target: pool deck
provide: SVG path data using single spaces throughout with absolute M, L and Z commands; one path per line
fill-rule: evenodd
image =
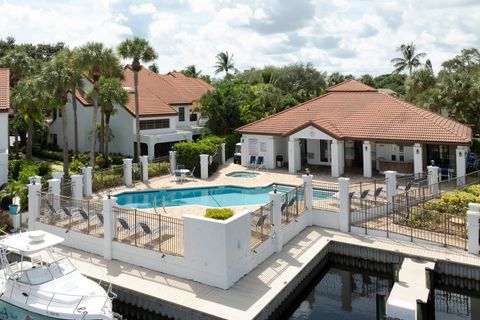
M 275 183 L 293 185 L 301 185 L 303 182 L 302 173 L 290 174 L 286 169 L 266 170 L 255 171 L 261 174 L 252 178 L 238 178 L 225 176 L 226 174 L 236 171 L 251 171 L 253 170 L 237 164 L 233 164 L 233 160 L 229 159 L 226 164 L 219 167 L 219 170 L 207 179 L 189 178 L 182 182 L 173 181 L 170 175 L 166 175 L 152 178 L 146 183 L 138 182 L 134 186 L 130 187 L 123 186 L 110 189 L 113 195 L 125 192 L 132 192 L 148 190 L 158 190 L 176 188 L 192 188 L 227 185 L 233 185 L 247 187 L 253 187 L 266 186 Z M 189 206 L 157 208 L 158 213 L 173 217 L 180 218 L 185 214 L 203 216 L 207 207 L 198 205 L 191 205 Z M 327 174 L 323 173 L 318 174 L 313 176 L 316 181 L 337 182 L 339 178 L 334 178 Z M 254 205 L 252 206 L 235 206 L 229 207 L 237 213 L 247 210 L 254 210 L 260 206 Z M 94 200 L 101 200 L 107 196 L 108 190 L 103 190 L 92 195 Z M 357 174 L 351 176 L 351 183 L 372 180 Z M 154 212 L 154 209 L 142 209 L 143 211 Z
M 241 279 L 228 290 L 224 290 L 139 267 L 127 263 L 114 260 L 108 261 L 96 255 L 62 246 L 58 250 L 63 254 L 70 257 L 82 274 L 97 279 L 102 279 L 105 272 L 115 287 L 127 288 L 140 294 L 163 300 L 174 305 L 180 305 L 184 308 L 193 309 L 209 317 L 228 319 L 252 319 L 260 313 L 307 265 L 314 257 L 332 241 L 393 252 L 410 257 L 433 261 L 442 260 L 478 267 L 480 266 L 480 257 L 460 250 L 430 245 L 376 237 L 344 233 L 331 229 L 316 227 L 308 227 L 286 244 L 280 252 L 272 255 L 255 269 Z

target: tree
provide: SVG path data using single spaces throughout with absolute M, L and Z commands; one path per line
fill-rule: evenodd
M 421 93 L 430 88 L 435 86 L 436 80 L 432 70 L 428 68 L 423 68 L 413 72 L 411 75 L 406 78 L 405 83 L 405 97 L 407 101 L 411 102 L 415 102 L 416 97 Z
M 159 68 L 158 64 L 154 63 L 153 63 L 149 65 L 148 68 L 151 71 L 158 74 L 159 72 Z
M 68 177 L 69 167 L 68 129 L 68 119 L 66 109 L 66 105 L 68 101 L 68 95 L 72 87 L 77 87 L 81 85 L 81 78 L 76 70 L 71 67 L 68 52 L 57 56 L 45 65 L 42 71 L 42 76 L 45 88 L 50 91 L 53 97 L 55 107 L 60 108 L 62 116 L 63 163 L 64 173 Z
M 188 77 L 197 78 L 201 76 L 202 72 L 201 70 L 197 70 L 196 66 L 194 65 L 188 65 L 190 66 L 185 67 L 185 69 L 181 71 L 181 73 Z
M 273 68 L 270 84 L 271 82 L 277 87 L 287 94 L 290 94 L 293 98 L 299 102 L 303 102 L 318 96 L 322 93 L 326 86 L 326 74 L 315 69 L 311 63 L 304 64 L 300 63 L 287 65 L 277 69 Z M 263 71 L 262 79 L 264 80 L 268 79 Z
M 364 84 L 373 87 L 375 87 L 375 82 L 372 76 L 368 74 L 363 74 L 358 80 L 362 82 Z
M 463 49 L 460 54 L 451 59 L 446 61 L 442 63 L 443 70 L 439 73 L 445 73 L 445 72 L 449 73 L 460 72 L 473 73 L 480 72 L 480 53 L 478 49 L 474 48 L 468 49 Z
M 136 128 L 136 152 L 138 158 L 141 154 L 140 141 L 140 131 L 139 108 L 138 83 L 138 72 L 142 69 L 141 62 L 147 63 L 157 58 L 157 54 L 147 40 L 141 38 L 135 37 L 136 38 L 124 40 L 117 48 L 119 55 L 124 59 L 132 59 L 131 67 L 134 74 L 134 84 L 135 106 Z
M 235 55 L 229 55 L 228 51 L 224 51 L 226 52 L 221 52 L 216 55 L 216 63 L 214 67 L 216 68 L 215 73 L 216 74 L 223 72 L 225 72 L 225 77 L 229 77 L 229 72 L 232 71 L 234 72 L 238 70 L 234 67 L 233 57 Z
M 404 87 L 405 80 L 407 76 L 404 74 L 395 74 L 388 73 L 390 74 L 386 74 L 378 76 L 374 78 L 374 81 L 376 85 L 376 88 L 380 88 L 389 89 L 394 91 L 398 94 L 401 95 L 405 94 L 405 85 Z
M 89 42 L 79 48 L 77 55 L 77 62 L 79 67 L 93 83 L 93 92 L 92 97 L 94 108 L 93 108 L 91 140 L 91 149 L 90 160 L 92 168 L 95 164 L 96 127 L 98 110 L 99 82 L 102 77 L 113 77 L 111 76 L 121 77 L 123 73 L 118 60 L 115 56 L 110 48 L 105 48 L 102 43 L 94 42 Z
M 394 73 L 398 73 L 402 72 L 407 69 L 409 71 L 409 75 L 411 75 L 413 69 L 418 67 L 422 65 L 420 59 L 426 56 L 426 53 L 420 52 L 422 53 L 415 53 L 416 48 L 415 44 L 413 43 L 407 45 L 403 44 L 396 50 L 401 53 L 401 57 L 398 57 L 391 60 L 395 68 Z
M 19 81 L 16 86 L 12 91 L 12 103 L 17 106 L 19 113 L 27 123 L 27 134 L 28 136 L 26 150 L 26 155 L 27 159 L 31 159 L 32 155 L 34 130 L 34 123 L 42 121 L 44 114 L 44 110 L 52 105 L 52 97 L 49 92 L 42 87 L 41 80 L 38 75 L 25 78 Z
M 345 81 L 345 76 L 338 72 L 334 72 L 328 76 L 327 81 L 327 85 L 330 87 Z
M 17 48 L 8 51 L 0 60 L 0 66 L 9 68 L 10 72 L 10 85 L 14 89 L 22 77 L 26 76 L 33 72 L 35 68 L 34 64 L 34 60 L 28 56 L 24 50 Z M 18 131 L 18 126 L 14 126 L 15 148 L 15 156 L 18 157 L 19 150 Z M 17 108 L 14 102 L 12 106 L 14 119 L 18 116 Z
M 116 113 L 115 104 L 121 105 L 122 106 L 126 105 L 129 99 L 129 95 L 127 91 L 123 89 L 122 83 L 119 79 L 115 78 L 102 78 L 99 83 L 99 102 L 101 106 L 102 113 L 106 114 L 105 115 L 105 122 L 104 133 L 105 145 L 102 151 L 106 155 L 108 155 L 108 146 L 110 139 L 110 129 L 109 125 L 111 116 Z

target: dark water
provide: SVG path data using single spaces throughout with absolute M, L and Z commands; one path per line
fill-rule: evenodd
M 471 293 L 459 292 L 452 288 L 434 289 L 435 311 L 435 320 L 476 320 L 480 319 L 480 293 Z

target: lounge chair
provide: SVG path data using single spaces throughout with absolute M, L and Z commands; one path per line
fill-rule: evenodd
M 366 198 L 368 195 L 370 190 L 368 189 L 363 191 L 358 195 L 356 192 L 352 197 L 352 199 L 357 199 L 362 200 L 366 199 Z
M 130 232 L 131 232 L 135 233 L 136 229 L 136 225 L 132 227 L 133 226 L 130 226 L 125 218 L 119 217 L 117 219 L 120 224 L 120 227 L 116 228 L 119 229 L 121 228 Z
M 266 213 L 265 215 L 261 215 L 257 220 L 256 223 L 251 223 L 251 226 L 255 228 L 259 228 L 263 226 L 265 221 L 267 217 Z
M 258 170 L 264 167 L 264 157 L 262 156 L 258 156 L 257 161 L 255 166 L 255 170 Z
M 169 227 L 167 226 L 161 226 L 152 230 L 147 223 L 143 222 L 139 222 L 138 225 L 140 227 L 144 234 L 155 235 L 160 234 L 165 231 L 169 229 Z
M 250 163 L 249 161 L 248 167 L 249 167 L 253 168 L 255 165 L 256 160 L 256 156 L 251 156 L 250 159 Z
M 338 192 L 334 193 L 331 197 L 331 198 L 339 201 L 340 199 L 340 192 Z M 355 192 L 349 192 L 349 200 L 351 200 L 355 194 Z
M 405 187 L 399 186 L 398 185 L 397 191 L 402 192 L 407 192 L 411 189 L 412 185 L 412 182 L 409 182 Z
M 376 189 L 373 195 L 367 194 L 367 197 L 365 197 L 369 200 L 375 200 L 379 197 L 383 190 L 383 187 L 380 187 Z

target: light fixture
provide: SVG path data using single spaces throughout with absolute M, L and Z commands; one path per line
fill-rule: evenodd
M 365 151 L 368 151 L 368 146 L 365 146 Z
M 460 150 L 458 154 L 459 154 L 459 157 L 462 157 L 462 152 Z
M 107 198 L 110 199 L 111 199 L 111 189 L 108 189 L 107 194 Z
M 276 193 L 277 193 L 277 185 L 275 184 L 273 184 L 272 189 L 273 187 L 273 192 Z
M 419 151 L 421 150 L 417 149 L 416 150 L 416 154 L 419 154 Z
M 431 160 L 431 165 L 434 166 L 435 166 L 435 160 Z
M 37 184 L 36 183 L 36 179 L 37 178 L 33 177 L 28 178 L 30 179 L 30 183 L 33 185 Z
M 310 174 L 310 172 L 309 168 L 306 168 L 305 171 L 307 176 L 311 175 Z
M 163 253 L 161 257 L 162 259 L 166 257 L 165 253 L 164 255 Z

